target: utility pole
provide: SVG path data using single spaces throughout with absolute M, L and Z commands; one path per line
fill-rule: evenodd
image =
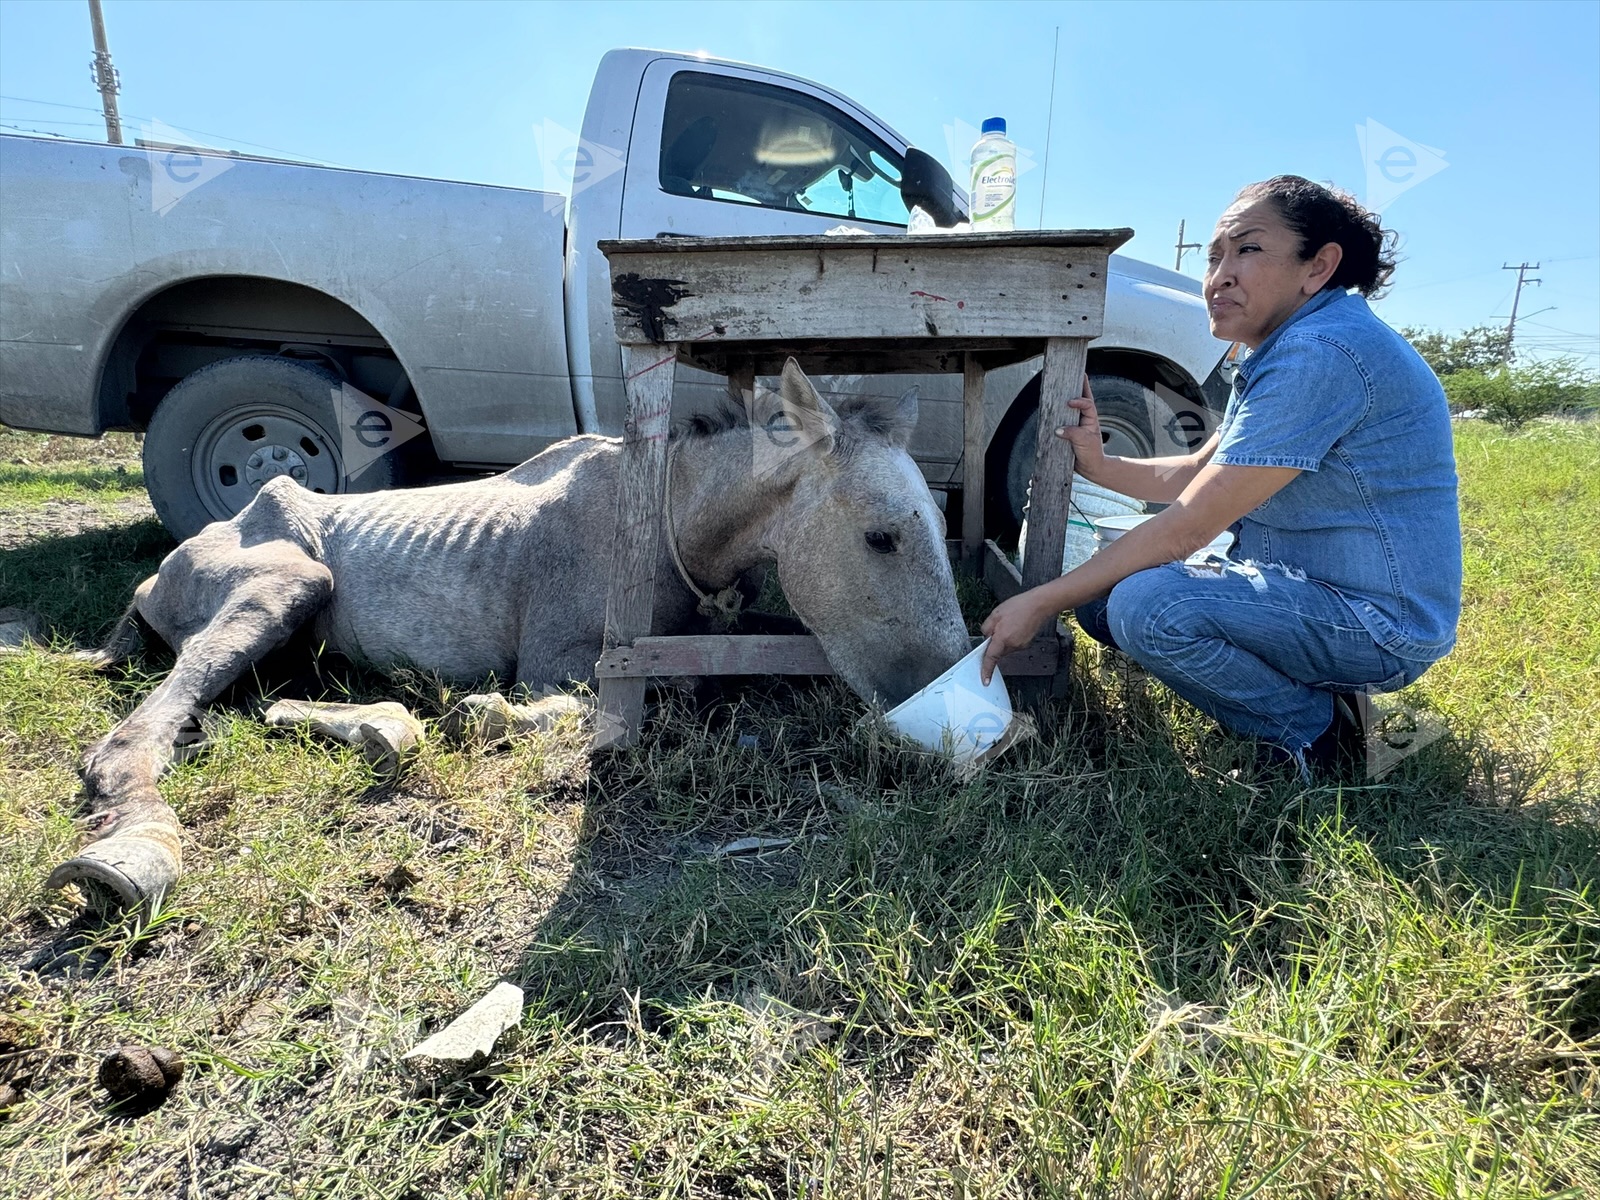
M 1520 299 L 1520 293 L 1525 283 L 1532 284 L 1542 284 L 1540 278 L 1525 279 L 1526 270 L 1541 268 L 1539 263 L 1531 264 L 1524 262 L 1514 267 L 1506 263 L 1502 269 L 1518 271 L 1518 278 L 1507 328 L 1505 346 L 1501 367 L 1507 366 L 1513 352 L 1513 340 Z
M 116 96 L 120 88 L 119 75 L 113 66 L 107 42 L 100 0 L 88 0 L 96 55 L 92 63 L 93 79 L 101 95 L 108 142 L 115 145 L 123 144 L 122 131 Z
M 1187 249 L 1201 249 L 1201 243 L 1188 243 L 1184 241 L 1186 220 L 1180 219 L 1176 248 L 1175 270 L 1180 271 L 1183 258 Z

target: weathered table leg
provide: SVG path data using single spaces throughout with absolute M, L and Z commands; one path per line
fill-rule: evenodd
M 628 407 L 618 484 L 616 536 L 606 608 L 604 651 L 612 650 L 651 633 L 671 409 L 677 345 L 625 344 L 620 349 Z M 646 682 L 644 678 L 602 677 L 598 680 L 599 716 L 596 744 L 632 744 L 639 736 Z
M 1042 375 L 1037 445 L 1028 512 L 1027 550 L 1022 571 L 1023 586 L 1031 589 L 1060 575 L 1069 510 L 1075 456 L 1070 444 L 1054 436 L 1056 428 L 1078 424 L 1079 414 L 1067 404 L 1080 395 L 1086 362 L 1087 340 L 1078 338 L 1049 338 Z M 1053 690 L 1049 681 L 1024 681 L 1022 700 L 1035 707 L 1042 703 Z M 1070 661 L 1070 637 L 1063 644 L 1063 670 Z
M 981 572 L 985 530 L 985 458 L 986 452 L 984 394 L 985 371 L 973 352 L 964 354 L 963 385 L 964 432 L 961 541 L 963 562 L 969 569 Z
M 1086 360 L 1086 340 L 1074 338 L 1049 338 L 1047 344 L 1042 380 L 1036 453 L 1029 504 L 1027 550 L 1022 572 L 1024 586 L 1031 588 L 1060 576 L 1068 517 L 1075 456 L 1070 443 L 1053 436 L 1056 428 L 1078 424 L 1078 412 L 1068 407 L 1069 401 L 1079 396 Z

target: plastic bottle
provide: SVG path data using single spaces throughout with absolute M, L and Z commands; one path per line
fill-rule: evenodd
M 1006 137 L 1005 118 L 994 117 L 983 120 L 980 138 L 974 143 L 971 154 L 971 224 L 976 231 L 1015 229 L 1016 145 Z

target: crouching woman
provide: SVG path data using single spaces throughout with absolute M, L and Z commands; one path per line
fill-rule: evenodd
M 1089 635 L 1122 651 L 1224 726 L 1264 742 L 1269 758 L 1292 763 L 1303 779 L 1336 772 L 1362 749 L 1359 695 L 1398 689 L 1415 680 L 1454 645 L 1462 578 L 1456 471 L 1447 403 L 1434 373 L 1406 341 L 1373 314 L 1366 302 L 1393 274 L 1392 235 L 1350 197 L 1293 175 L 1247 186 L 1220 218 L 1209 245 L 1204 290 L 1213 335 L 1249 347 L 1219 430 L 1192 455 L 1147 461 L 1104 456 L 1091 394 L 1074 401 L 1081 424 L 1055 432 L 1074 446 L 1077 472 L 1101 486 L 1168 507 L 1063 576 L 997 605 L 983 626 L 992 639 L 983 668 L 986 680 L 998 658 L 1028 643 L 1047 621 L 1069 608 Z M 1230 528 L 1237 537 L 1226 564 L 1206 569 L 1181 561 Z

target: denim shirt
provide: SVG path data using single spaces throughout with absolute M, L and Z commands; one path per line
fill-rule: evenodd
M 1299 570 L 1337 590 L 1376 641 L 1399 657 L 1420 663 L 1434 662 L 1453 648 L 1461 605 L 1462 551 L 1452 433 L 1446 398 L 1434 373 L 1406 340 L 1376 317 L 1360 295 L 1329 289 L 1309 299 L 1239 367 L 1212 463 L 1299 468 L 1301 474 L 1235 525 L 1235 557 Z

